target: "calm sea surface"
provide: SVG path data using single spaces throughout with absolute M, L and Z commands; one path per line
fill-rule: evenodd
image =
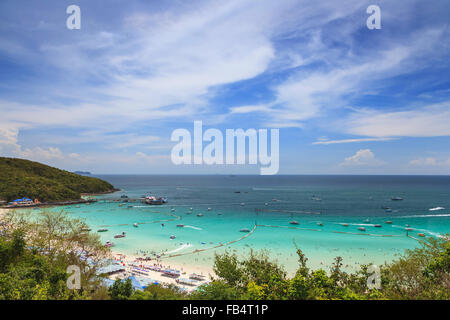
M 92 205 L 70 206 L 64 208 L 71 216 L 85 219 L 95 232 L 98 228 L 107 228 L 108 232 L 100 233 L 102 241 L 112 240 L 116 251 L 131 254 L 147 252 L 164 252 L 168 255 L 189 253 L 195 250 L 207 249 L 203 252 L 178 256 L 169 259 L 179 264 L 197 264 L 211 266 L 215 252 L 231 250 L 242 256 L 247 255 L 250 249 L 267 250 L 272 258 L 285 266 L 288 271 L 293 272 L 297 265 L 295 245 L 306 253 L 312 268 L 328 266 L 335 256 L 342 256 L 347 270 L 352 271 L 361 263 L 374 262 L 378 264 L 394 259 L 406 249 L 418 246 L 418 242 L 406 236 L 405 225 L 414 229 L 408 233 L 418 239 L 418 233 L 434 237 L 450 232 L 450 176 L 237 176 L 215 175 L 103 175 L 99 177 L 110 182 L 122 191 L 98 197 L 101 201 Z M 145 195 L 165 196 L 170 200 L 164 206 L 150 206 L 137 202 L 120 204 L 112 201 L 124 194 L 131 198 L 138 198 Z M 251 230 L 258 225 L 253 233 L 244 239 L 216 249 L 208 249 L 237 239 L 247 234 L 239 231 L 244 228 Z M 113 239 L 114 235 L 123 231 L 128 234 L 124 239 Z M 402 201 L 393 201 L 391 197 L 402 197 Z M 141 223 L 138 228 L 133 227 L 133 223 Z M 363 226 L 367 231 L 357 230 Z M 298 225 L 289 224 L 297 220 Z M 171 234 L 177 238 L 170 239 Z

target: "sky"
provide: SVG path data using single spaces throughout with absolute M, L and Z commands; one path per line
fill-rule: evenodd
M 170 154 L 176 142 L 170 141 L 174 129 L 183 128 L 193 132 L 194 121 L 202 121 L 204 129 L 213 128 L 223 132 L 227 129 L 279 129 L 279 174 L 450 174 L 450 4 L 448 0 L 438 1 L 322 0 L 318 1 L 288 0 L 229 1 L 45 0 L 1 0 L 0 8 L 0 156 L 23 158 L 41 162 L 63 169 L 115 174 L 259 174 L 259 165 L 173 165 Z M 81 8 L 81 28 L 72 30 L 66 28 L 67 7 L 74 4 Z M 379 5 L 381 12 L 381 29 L 368 29 L 366 22 L 370 15 L 365 10 L 371 5 Z

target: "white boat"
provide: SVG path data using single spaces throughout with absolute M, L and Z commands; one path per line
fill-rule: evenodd
M 363 227 L 358 227 L 358 230 L 362 231 L 366 231 L 367 230 Z
M 198 217 L 202 217 L 204 215 L 202 213 L 198 213 L 197 215 Z
M 134 223 L 133 226 L 137 228 L 138 227 L 138 223 Z
M 246 228 L 242 228 L 244 229 L 240 229 L 240 232 L 250 232 L 250 230 Z

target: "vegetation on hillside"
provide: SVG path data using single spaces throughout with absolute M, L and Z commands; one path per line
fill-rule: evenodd
M 10 201 L 23 197 L 36 198 L 43 202 L 74 200 L 80 199 L 80 193 L 98 193 L 111 191 L 115 188 L 110 184 L 100 179 L 91 177 L 81 176 L 77 174 L 55 168 L 35 162 L 21 159 L 0 157 L 0 199 Z

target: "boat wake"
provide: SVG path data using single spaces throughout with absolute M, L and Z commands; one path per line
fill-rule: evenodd
M 185 225 L 184 228 L 189 228 L 197 230 L 203 230 L 203 229 L 198 227 L 187 225 Z
M 442 207 L 436 207 L 434 208 L 430 208 L 429 211 L 434 211 L 443 210 L 446 208 Z
M 420 218 L 437 217 L 449 217 L 450 215 L 450 214 L 431 214 L 427 215 L 417 215 L 399 216 L 395 218 Z
M 182 250 L 186 248 L 188 248 L 192 246 L 192 244 L 186 243 L 187 244 L 183 244 L 179 247 L 171 251 L 165 252 L 165 254 L 169 254 L 177 252 Z

